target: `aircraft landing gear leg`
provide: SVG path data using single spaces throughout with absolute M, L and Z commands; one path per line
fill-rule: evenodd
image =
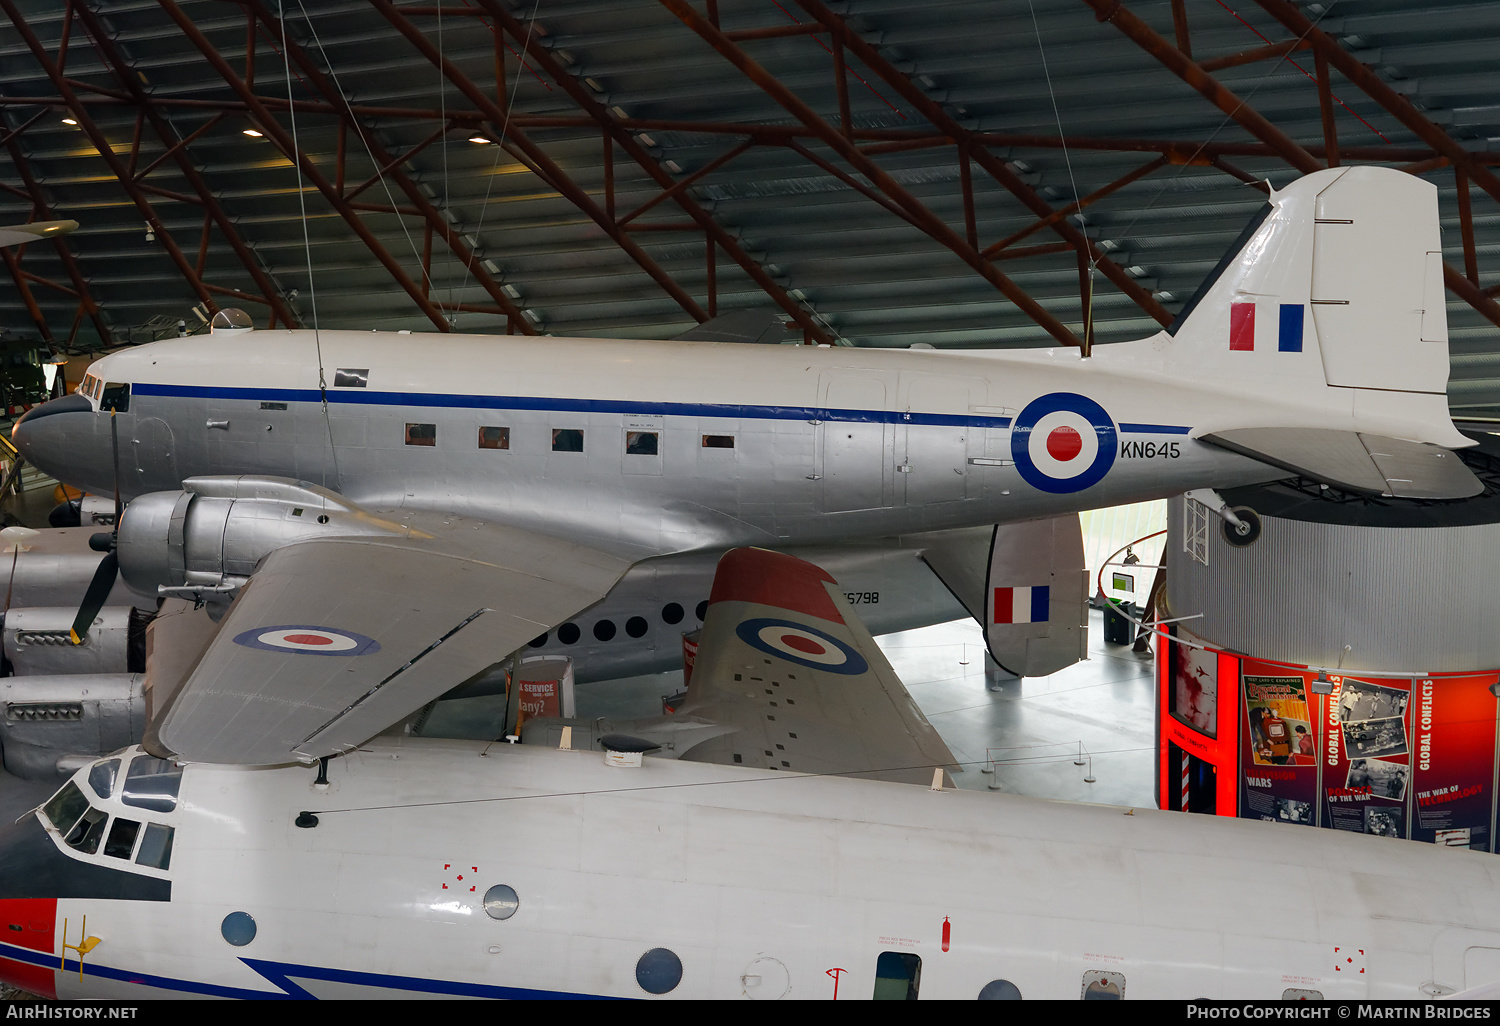
M 1232 546 L 1245 547 L 1258 540 L 1261 532 L 1261 521 L 1257 514 L 1247 506 L 1232 507 L 1213 489 L 1196 489 L 1186 492 L 1186 498 L 1201 504 L 1223 519 L 1225 540 Z

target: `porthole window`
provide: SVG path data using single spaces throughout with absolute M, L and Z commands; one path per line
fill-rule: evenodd
M 647 455 L 654 456 L 659 455 L 659 436 L 657 432 L 643 431 L 627 431 L 626 436 L 626 446 L 625 451 L 627 455 Z
M 501 426 L 481 426 L 478 430 L 478 448 L 483 449 L 508 450 L 510 439 L 510 428 Z
M 538 648 L 545 646 L 549 637 L 549 633 L 543 633 L 543 634 L 533 639 L 529 643 L 529 647 Z
M 405 445 L 414 446 L 435 447 L 436 443 L 436 424 L 414 423 L 406 423 L 405 428 Z
M 981 990 L 978 996 L 979 1000 L 1021 1000 L 1023 996 L 1016 985 L 1007 980 L 999 979 L 987 983 Z
M 505 920 L 513 916 L 518 909 L 519 903 L 517 892 L 509 885 L 499 884 L 489 888 L 484 895 L 484 910 L 489 917 L 496 920 Z
M 634 616 L 627 620 L 625 627 L 626 633 L 632 638 L 642 638 L 647 632 L 650 626 L 644 617 Z
M 221 933 L 225 940 L 232 945 L 242 947 L 252 942 L 256 936 L 257 928 L 255 921 L 250 915 L 242 911 L 236 911 L 227 915 L 221 923 Z
M 645 992 L 657 995 L 668 993 L 680 983 L 682 975 L 682 964 L 678 956 L 667 948 L 653 948 L 643 954 L 637 962 L 636 977 L 638 983 Z
M 571 452 L 582 453 L 584 449 L 584 432 L 580 429 L 554 429 L 552 433 L 552 452 Z
M 671 626 L 680 623 L 685 615 L 683 607 L 679 603 L 672 602 L 664 606 L 661 613 L 663 621 Z
M 708 604 L 707 600 L 699 602 L 695 611 L 695 615 L 700 622 L 703 621 L 706 615 Z
M 605 642 L 612 640 L 617 633 L 617 629 L 613 621 L 607 619 L 596 622 L 593 628 L 593 635 L 598 641 Z
M 570 622 L 562 625 L 558 628 L 557 635 L 558 641 L 564 645 L 571 645 L 576 643 L 579 639 L 581 635 L 580 628 L 575 624 Z

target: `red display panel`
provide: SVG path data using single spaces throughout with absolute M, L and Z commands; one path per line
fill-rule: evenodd
M 1496 726 L 1496 698 L 1489 688 L 1497 682 L 1496 673 L 1481 675 L 1417 680 L 1413 686 L 1412 705 L 1414 775 L 1413 818 L 1410 835 L 1413 839 L 1489 851 L 1494 850 L 1491 834 Z
M 1240 673 L 1240 728 L 1239 767 L 1240 791 L 1239 816 L 1243 818 L 1311 826 L 1316 825 L 1318 794 L 1317 725 L 1320 702 L 1309 690 L 1307 675 L 1283 667 L 1244 659 Z
M 1220 814 L 1233 814 L 1239 794 L 1235 769 L 1238 728 L 1235 697 L 1238 683 L 1238 658 L 1209 649 L 1194 648 L 1157 637 L 1159 770 L 1157 796 L 1160 809 L 1184 810 L 1182 759 L 1187 755 L 1213 766 L 1214 810 Z M 1174 758 L 1172 745 L 1179 749 Z M 1190 806 L 1185 811 L 1201 811 Z

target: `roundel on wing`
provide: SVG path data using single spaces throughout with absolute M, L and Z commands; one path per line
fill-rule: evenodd
M 1081 491 L 1099 482 L 1113 465 L 1117 451 L 1117 431 L 1111 416 L 1096 402 L 1079 394 L 1060 392 L 1041 396 L 1029 403 L 1012 422 L 1011 451 L 1018 471 L 1027 483 L 1040 490 L 1052 493 L 1068 493 Z
M 331 656 L 356 656 L 378 652 L 381 646 L 373 639 L 354 632 L 339 629 L 302 625 L 283 625 L 257 628 L 240 633 L 233 638 L 234 643 L 246 647 L 272 651 Z
M 736 626 L 736 633 L 741 640 L 755 649 L 805 667 L 851 675 L 861 674 L 868 670 L 868 663 L 857 650 L 830 635 L 803 624 L 772 618 L 756 618 L 743 621 Z

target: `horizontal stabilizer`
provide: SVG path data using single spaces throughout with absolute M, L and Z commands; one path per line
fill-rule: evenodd
M 681 334 L 674 336 L 673 341 L 708 341 L 729 343 L 780 344 L 785 336 L 785 315 L 774 309 L 752 309 L 735 311 L 712 318 Z
M 686 760 L 928 784 L 936 767 L 956 769 L 955 758 L 920 710 L 831 577 L 819 567 L 787 555 L 749 548 L 729 551 L 718 566 L 686 701 L 675 718 L 695 724 L 726 726 L 680 754 Z
M 1223 431 L 1202 436 L 1202 441 L 1346 490 L 1398 498 L 1433 499 L 1460 499 L 1480 494 L 1484 487 L 1453 451 L 1434 445 L 1350 431 L 1296 428 L 1259 428 Z

